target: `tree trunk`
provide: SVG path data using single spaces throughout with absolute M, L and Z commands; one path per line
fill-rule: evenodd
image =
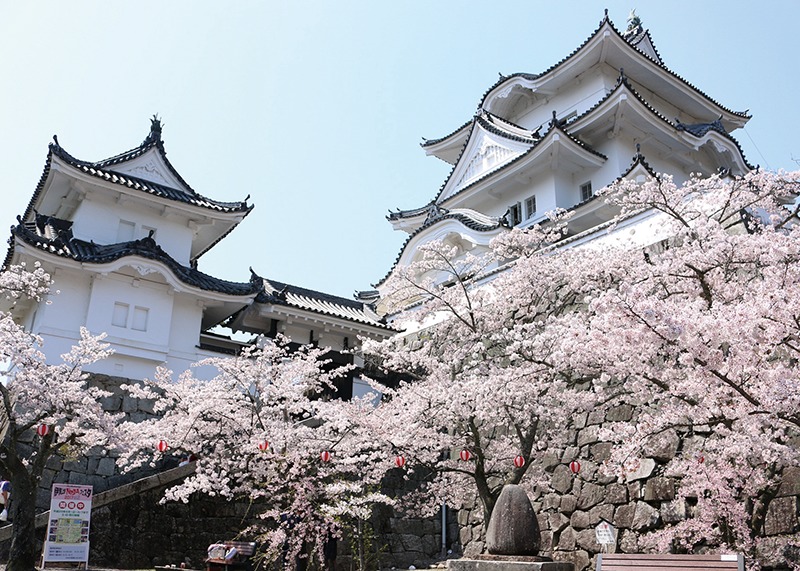
M 8 563 L 5 571 L 34 571 L 36 562 L 39 554 L 36 545 L 35 521 L 36 493 L 36 488 L 31 476 L 24 467 L 14 470 L 10 476 L 12 486 L 9 515 L 12 525 L 12 535 Z

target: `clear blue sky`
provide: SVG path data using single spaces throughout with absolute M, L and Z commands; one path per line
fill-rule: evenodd
M 800 2 L 702 1 L 638 2 L 498 0 L 493 2 L 415 0 L 242 2 L 134 1 L 6 2 L 0 23 L 0 161 L 2 168 L 0 228 L 7 229 L 23 211 L 40 177 L 52 135 L 75 157 L 96 161 L 137 146 L 147 134 L 153 113 L 162 116 L 166 148 L 171 162 L 195 190 L 216 200 L 240 200 L 249 194 L 257 207 L 233 233 L 199 261 L 201 270 L 229 280 L 247 281 L 249 265 L 266 277 L 349 297 L 356 289 L 369 289 L 391 266 L 406 235 L 393 231 L 384 217 L 389 209 L 418 207 L 433 198 L 450 167 L 420 150 L 420 139 L 445 136 L 470 118 L 487 88 L 503 73 L 543 71 L 579 46 L 600 23 L 605 6 L 618 28 L 624 28 L 629 11 L 634 6 L 668 67 L 732 110 L 749 109 L 754 116 L 744 131 L 735 133 L 749 161 L 773 169 L 798 167 L 793 159 L 800 156 L 798 108 L 800 42 L 795 28 L 800 18 Z

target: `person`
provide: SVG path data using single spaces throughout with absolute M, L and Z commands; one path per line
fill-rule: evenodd
M 337 549 L 338 542 L 336 536 L 330 533 L 323 546 L 324 564 L 325 562 L 324 568 L 328 571 L 335 571 L 336 567 Z
M 0 521 L 7 521 L 8 517 L 8 508 L 10 499 L 11 489 L 11 485 L 10 481 L 4 480 L 0 482 L 0 505 L 1 503 L 3 508 L 0 514 Z

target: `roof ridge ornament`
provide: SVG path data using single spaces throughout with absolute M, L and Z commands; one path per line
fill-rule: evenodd
M 145 146 L 149 144 L 162 142 L 161 135 L 163 126 L 161 121 L 157 114 L 154 114 L 151 120 L 151 126 L 150 131 L 148 135 L 143 142 L 141 146 Z
M 627 20 L 627 28 L 623 35 L 626 38 L 630 37 L 634 37 L 643 32 L 643 28 L 641 18 L 635 14 L 635 9 L 631 9 L 630 13 Z

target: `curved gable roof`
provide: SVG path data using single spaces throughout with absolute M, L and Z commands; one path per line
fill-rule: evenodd
M 503 76 L 485 92 L 480 101 L 479 108 L 489 108 L 487 101 L 494 93 L 502 93 L 504 89 L 509 88 L 521 81 L 542 83 L 554 77 L 555 73 L 571 63 L 577 61 L 580 55 L 587 47 L 591 48 L 598 44 L 606 33 L 612 37 L 620 47 L 629 53 L 647 68 L 665 73 L 685 90 L 697 96 L 725 116 L 725 120 L 741 125 L 752 117 L 746 112 L 740 112 L 727 108 L 704 92 L 664 65 L 660 58 L 655 59 L 643 51 L 635 47 L 630 41 L 637 43 L 646 39 L 656 51 L 648 30 L 643 34 L 638 34 L 630 40 L 614 26 L 606 13 L 600 24 L 590 36 L 579 46 L 567 56 L 541 73 L 536 74 L 526 73 L 515 73 L 507 76 Z

